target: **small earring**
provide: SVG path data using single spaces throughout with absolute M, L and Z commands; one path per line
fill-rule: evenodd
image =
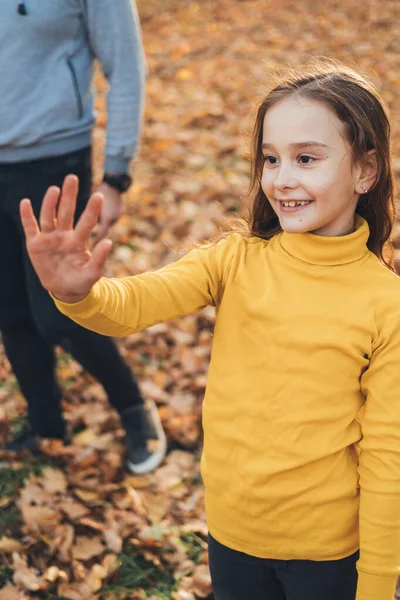
M 362 191 L 365 195 L 368 191 L 367 187 L 364 185 L 364 184 L 360 187 L 362 188 Z

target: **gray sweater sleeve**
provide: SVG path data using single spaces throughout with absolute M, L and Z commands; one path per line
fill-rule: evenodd
M 94 55 L 100 61 L 105 76 L 109 84 L 109 91 L 107 97 L 107 110 L 108 116 L 107 125 L 105 171 L 119 173 L 126 172 L 130 161 L 137 151 L 143 115 L 146 71 L 139 18 L 134 0 L 85 0 L 86 10 L 86 24 L 90 44 Z

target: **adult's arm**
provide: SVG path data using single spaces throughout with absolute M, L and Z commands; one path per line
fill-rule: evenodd
M 134 157 L 137 151 L 140 135 L 144 104 L 146 67 L 139 18 L 134 0 L 83 0 L 85 9 L 85 20 L 90 45 L 94 55 L 100 61 L 105 76 L 109 84 L 107 99 L 107 119 L 105 171 L 112 173 L 127 173 L 130 160 Z

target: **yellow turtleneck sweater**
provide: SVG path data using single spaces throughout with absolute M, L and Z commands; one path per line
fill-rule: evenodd
M 369 232 L 367 223 L 357 216 L 355 232 L 342 237 L 281 233 L 269 241 L 233 235 L 211 247 L 194 250 L 182 259 L 158 271 L 116 280 L 101 278 L 86 298 L 75 304 L 56 303 L 60 310 L 83 326 L 106 335 L 124 336 L 160 322 L 194 312 L 209 304 L 216 306 L 217 315 L 207 389 L 203 408 L 204 444 L 202 471 L 205 484 L 208 525 L 212 535 L 225 546 L 254 556 L 288 560 L 292 559 L 329 560 L 347 557 L 360 547 L 358 600 L 392 600 L 400 561 L 400 279 L 383 266 L 366 247 Z

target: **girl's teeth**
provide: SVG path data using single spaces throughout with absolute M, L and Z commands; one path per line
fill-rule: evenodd
M 304 206 L 305 205 L 309 203 L 309 201 L 301 201 L 299 202 L 292 201 L 288 202 L 282 202 L 282 205 L 286 207 Z

